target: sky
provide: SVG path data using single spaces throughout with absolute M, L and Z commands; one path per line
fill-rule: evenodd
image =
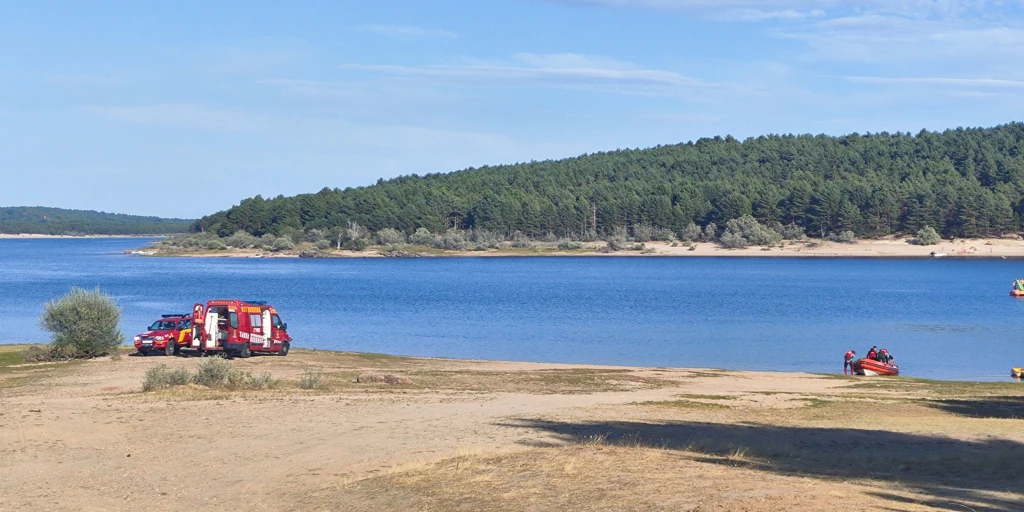
M 270 197 L 373 184 L 377 179 L 684 142 L 717 135 L 743 138 L 772 133 L 838 134 L 986 126 L 1024 120 L 1024 0 L 543 0 L 207 1 L 144 2 L 35 0 L 31 2 L 0 1 L 0 206 L 48 206 L 195 219 L 258 194 Z

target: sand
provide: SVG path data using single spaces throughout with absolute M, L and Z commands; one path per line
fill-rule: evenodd
M 194 370 L 204 359 L 193 357 L 124 356 L 69 364 L 0 365 L 0 510 L 835 510 L 934 510 L 1009 510 L 1024 499 L 1024 483 L 1005 466 L 1020 467 L 1024 389 L 1011 383 L 967 385 L 900 380 L 863 380 L 806 374 L 444 360 L 295 350 L 287 358 L 268 356 L 232 360 L 238 370 L 271 374 L 280 381 L 273 390 L 213 390 L 194 385 L 147 392 L 140 391 L 145 372 L 159 364 Z M 357 375 L 370 371 L 407 377 L 406 385 L 356 384 Z M 302 375 L 323 374 L 320 389 L 300 389 Z
M 601 252 L 597 250 L 604 242 L 585 243 L 582 250 L 561 251 L 552 243 L 537 243 L 534 249 L 493 249 L 485 251 L 443 251 L 431 249 L 418 255 L 430 257 L 516 257 L 539 256 L 638 257 L 766 257 L 871 258 L 933 258 L 936 254 L 942 257 L 965 258 L 1024 258 L 1024 240 L 1014 238 L 960 239 L 929 246 L 915 245 L 912 239 L 887 238 L 876 240 L 862 240 L 852 244 L 815 240 L 788 242 L 782 247 L 750 247 L 742 249 L 727 249 L 712 243 L 684 243 L 646 242 L 644 251 L 626 250 L 611 252 Z M 155 256 L 202 257 L 233 257 L 298 258 L 298 251 L 265 252 L 254 249 L 231 249 L 224 251 L 189 251 L 167 250 L 158 246 L 142 249 L 156 252 Z M 379 247 L 371 247 L 363 251 L 333 250 L 326 252 L 331 258 L 376 258 L 384 255 Z M 416 252 L 418 248 L 410 247 L 407 252 Z

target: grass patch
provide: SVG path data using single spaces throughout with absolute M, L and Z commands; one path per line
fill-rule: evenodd
M 373 383 L 396 384 L 412 384 L 412 380 L 407 377 L 399 375 L 373 372 L 366 372 L 359 375 L 356 379 L 356 383 Z
M 193 379 L 188 371 L 182 368 L 174 369 L 169 368 L 164 364 L 159 364 L 146 371 L 142 387 L 142 390 L 145 392 L 188 384 Z
M 306 368 L 299 379 L 299 387 L 302 389 L 306 389 L 310 390 L 315 389 L 325 389 L 327 386 L 324 380 L 324 375 L 322 371 L 318 369 Z
M 711 402 L 704 402 L 693 400 L 680 399 L 676 400 L 656 401 L 641 402 L 636 405 L 639 405 L 665 407 L 691 409 L 731 409 L 729 405 Z

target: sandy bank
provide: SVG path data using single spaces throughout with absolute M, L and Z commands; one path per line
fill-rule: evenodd
M 932 258 L 934 253 L 947 257 L 972 258 L 1024 258 L 1024 240 L 994 238 L 947 241 L 932 246 L 917 246 L 909 239 L 864 240 L 851 244 L 823 241 L 788 242 L 782 247 L 750 247 L 742 249 L 727 249 L 712 243 L 685 243 L 647 242 L 645 251 L 626 250 L 613 252 L 601 252 L 597 250 L 603 243 L 586 243 L 583 249 L 570 251 L 558 250 L 555 244 L 538 243 L 534 249 L 493 249 L 485 251 L 445 251 L 408 248 L 401 256 L 442 257 L 519 257 L 542 256 L 633 257 L 766 257 L 851 258 Z M 142 249 L 146 251 L 156 250 L 155 256 L 253 258 L 299 258 L 299 251 L 267 252 L 254 249 L 232 249 L 221 251 L 178 252 L 157 247 Z M 374 258 L 386 256 L 382 247 L 371 247 L 363 251 L 331 250 L 322 254 L 334 258 Z
M 264 356 L 230 362 L 239 371 L 270 374 L 278 383 L 270 390 L 211 389 L 192 385 L 142 393 L 144 373 L 160 364 L 193 372 L 204 359 L 193 357 L 124 357 L 66 364 L 20 365 L 0 356 L 0 361 L 0 471 L 1 510 L 796 510 L 925 510 L 942 509 L 1011 510 L 1024 500 L 1024 486 L 1017 472 L 1024 449 L 1024 388 L 1010 383 L 960 383 L 691 369 L 613 367 L 404 358 L 377 355 L 296 350 L 287 357 Z M 368 372 L 401 376 L 406 383 L 394 385 L 355 382 Z M 309 374 L 321 376 L 315 389 L 302 389 L 298 383 Z

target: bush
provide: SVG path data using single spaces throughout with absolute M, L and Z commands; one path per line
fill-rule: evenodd
M 428 229 L 420 227 L 409 237 L 409 243 L 416 245 L 431 246 L 434 241 L 434 236 Z
M 377 232 L 376 237 L 379 244 L 384 245 L 388 245 L 401 244 L 407 242 L 404 233 L 392 228 L 384 228 Z
M 212 240 L 207 242 L 205 248 L 209 250 L 225 250 L 228 248 L 223 241 L 217 240 Z
M 247 248 L 254 247 L 259 243 L 259 239 L 244 231 L 237 231 L 237 232 L 225 239 L 224 241 L 226 245 L 235 248 Z
M 321 371 L 309 368 L 307 368 L 300 377 L 299 382 L 299 387 L 302 389 L 320 389 L 325 387 L 323 380 L 324 375 Z
M 916 244 L 924 246 L 929 245 L 934 245 L 940 243 L 942 239 L 935 229 L 929 226 L 926 226 L 916 233 Z
M 644 223 L 644 224 L 635 225 L 633 228 L 633 238 L 638 242 L 646 242 L 651 241 L 654 231 L 653 227 L 649 224 Z
M 827 240 L 840 243 L 851 244 L 856 243 L 856 238 L 855 234 L 851 231 L 844 231 L 838 234 L 830 233 L 826 238 Z
M 263 249 L 268 250 L 273 250 L 274 245 L 278 238 L 273 235 L 268 233 L 263 235 L 259 240 L 259 241 L 256 245 Z
M 270 373 L 262 373 L 255 376 L 248 372 L 231 369 L 226 380 L 226 386 L 231 389 L 268 389 L 276 386 L 277 382 Z
M 164 364 L 160 364 L 146 371 L 142 387 L 142 391 L 149 391 L 171 387 L 185 385 L 190 381 L 190 375 L 188 371 L 182 368 L 171 370 Z
M 59 358 L 88 358 L 102 356 L 118 349 L 125 338 L 119 328 L 121 309 L 113 298 L 97 289 L 90 291 L 75 287 L 65 295 L 46 304 L 40 319 L 41 328 L 53 334 L 50 346 L 51 356 Z
M 670 242 L 675 240 L 675 235 L 671 230 L 663 228 L 655 228 L 652 232 L 651 236 L 651 240 L 660 241 L 665 241 Z
M 577 250 L 583 248 L 583 243 L 581 242 L 564 239 L 560 241 L 557 247 L 561 250 Z
M 702 239 L 705 241 L 714 241 L 717 237 L 717 225 L 712 222 L 704 227 Z
M 452 229 L 447 231 L 444 235 L 439 235 L 433 238 L 432 242 L 432 246 L 438 249 L 447 250 L 465 250 L 468 246 L 464 233 L 456 229 Z
M 196 384 L 212 388 L 217 387 L 223 387 L 228 384 L 234 370 L 233 366 L 225 357 L 215 356 L 203 360 L 198 366 L 197 372 L 193 379 Z
M 719 242 L 722 247 L 729 249 L 739 249 L 747 247 L 747 240 L 740 234 L 727 230 L 720 238 Z
M 276 252 L 293 249 L 294 245 L 293 241 L 288 237 L 283 236 L 276 239 L 270 247 L 270 249 Z
M 527 236 L 522 233 L 518 231 L 514 233 L 513 238 L 511 245 L 515 248 L 524 248 L 528 249 L 534 247 L 534 245 Z
M 408 377 L 391 374 L 384 374 L 373 372 L 367 372 L 359 375 L 356 379 L 356 383 L 375 383 L 398 384 L 410 384 L 413 382 Z
M 780 233 L 785 240 L 804 240 L 806 236 L 804 228 L 793 223 L 782 227 Z
M 322 251 L 328 250 L 332 248 L 332 243 L 328 240 L 320 239 L 315 244 L 315 249 Z
M 701 237 L 702 233 L 701 228 L 691 221 L 688 225 L 679 232 L 679 239 L 688 242 L 692 242 L 699 241 Z
M 360 238 L 358 239 L 351 239 L 347 241 L 343 244 L 343 249 L 354 251 L 363 251 L 369 246 L 369 242 L 365 239 Z

